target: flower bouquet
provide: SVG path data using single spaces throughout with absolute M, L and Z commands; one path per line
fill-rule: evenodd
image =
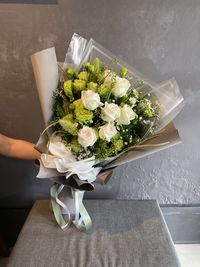
M 54 183 L 51 189 L 51 199 L 53 211 L 57 222 L 64 231 L 72 223 L 81 231 L 88 230 L 91 226 L 91 219 L 83 203 L 84 191 L 93 191 L 95 182 L 106 183 L 112 174 L 112 168 L 180 142 L 177 130 L 170 123 L 183 107 L 183 98 L 174 79 L 162 83 L 158 85 L 148 80 L 144 76 L 97 43 L 92 38 L 89 42 L 75 33 L 69 46 L 64 63 L 57 63 L 55 48 L 47 49 L 32 55 L 32 62 L 42 109 L 46 127 L 41 135 L 36 147 L 42 153 L 40 161 L 40 169 L 37 177 L 53 179 Z

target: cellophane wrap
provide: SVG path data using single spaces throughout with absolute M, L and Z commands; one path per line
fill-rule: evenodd
M 113 168 L 174 145 L 180 143 L 180 138 L 177 130 L 172 123 L 173 120 L 183 107 L 184 102 L 178 86 L 176 80 L 173 78 L 164 82 L 157 84 L 147 78 L 138 71 L 116 56 L 92 39 L 88 41 L 74 32 L 63 63 L 57 62 L 56 52 L 54 47 L 43 50 L 32 55 L 31 59 L 44 121 L 47 127 L 50 123 L 52 116 L 53 94 L 56 90 L 62 73 L 61 69 L 65 70 L 70 67 L 80 71 L 85 61 L 92 61 L 97 57 L 106 65 L 111 65 L 111 69 L 118 74 L 122 67 L 127 67 L 130 78 L 129 80 L 132 85 L 140 80 L 145 80 L 144 85 L 136 89 L 151 95 L 151 101 L 155 101 L 159 102 L 159 120 L 154 131 L 154 136 L 149 140 L 145 140 L 141 147 L 132 147 L 123 151 L 116 156 L 105 160 L 101 162 L 96 162 L 96 166 L 101 167 L 101 171 L 98 171 L 95 182 L 103 184 L 107 183 L 112 174 Z M 55 183 L 51 190 L 52 204 L 56 220 L 63 230 L 67 228 L 70 221 L 73 221 L 79 230 L 88 230 L 91 225 L 91 221 L 88 222 L 89 218 L 82 201 L 84 191 L 92 191 L 94 188 L 94 182 L 79 179 L 78 175 L 72 175 L 67 178 L 53 168 L 47 169 L 43 166 L 40 160 L 40 165 L 39 178 L 48 178 L 54 181 Z M 47 152 L 48 143 L 52 133 L 50 129 L 40 136 L 36 148 L 42 153 Z M 82 226 L 84 225 L 82 216 L 86 215 L 87 228 Z M 65 220 L 65 213 L 68 217 L 68 221 Z

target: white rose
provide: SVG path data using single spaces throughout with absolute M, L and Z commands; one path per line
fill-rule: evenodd
M 109 142 L 113 136 L 114 137 L 117 133 L 117 131 L 113 123 L 108 123 L 103 126 L 101 128 L 100 126 L 99 135 L 100 138 Z
M 112 94 L 117 97 L 121 97 L 125 95 L 130 87 L 130 82 L 125 78 L 116 77 L 115 83 L 116 83 L 114 87 L 112 89 Z
M 101 105 L 103 104 L 100 102 L 100 98 L 99 94 L 94 92 L 95 91 L 89 90 L 85 91 L 82 91 L 81 94 L 81 99 L 85 108 L 89 110 L 94 110 Z
M 116 120 L 120 115 L 120 109 L 117 104 L 112 103 L 108 104 L 106 101 L 105 104 L 104 108 L 101 109 L 101 118 L 105 121 L 110 122 Z
M 132 120 L 137 117 L 137 115 L 132 109 L 129 105 L 125 104 L 124 106 L 120 108 L 120 117 L 116 120 L 118 124 L 129 125 L 131 120 Z
M 83 128 L 79 130 L 78 135 L 78 143 L 82 146 L 84 147 L 93 146 L 97 139 L 95 132 L 93 129 L 87 126 L 83 126 Z

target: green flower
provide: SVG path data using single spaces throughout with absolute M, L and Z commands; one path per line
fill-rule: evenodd
M 70 100 L 71 101 L 75 100 L 74 99 L 73 92 L 73 84 L 72 80 L 67 80 L 69 81 L 65 81 L 64 84 L 64 90 L 65 94 Z
M 73 109 L 74 107 L 74 114 L 77 121 L 84 124 L 90 123 L 93 118 L 93 112 L 86 109 L 84 107 L 81 99 L 79 99 L 73 102 L 73 106 L 71 108 Z
M 87 61 L 83 64 L 83 65 L 86 70 L 91 73 L 94 73 L 94 65 L 93 65 Z
M 120 75 L 122 78 L 126 77 L 126 76 L 128 72 L 127 68 L 123 67 L 122 67 L 120 71 Z
M 69 68 L 66 70 L 66 74 L 68 79 L 72 79 L 76 78 L 77 74 L 76 72 L 73 68 Z
M 108 100 L 111 94 L 111 84 L 105 83 L 106 84 L 102 84 L 98 89 L 98 92 L 101 98 L 105 100 Z
M 97 88 L 98 84 L 94 82 L 89 82 L 87 85 L 87 87 L 88 89 L 93 91 L 96 92 L 97 90 Z
M 114 145 L 113 148 L 111 148 L 113 152 L 113 154 L 116 154 L 122 150 L 124 145 L 123 140 L 120 139 L 116 141 L 113 145 Z
M 120 133 L 118 132 L 111 140 L 111 141 L 113 144 L 118 141 L 120 137 Z
M 90 123 L 93 118 L 93 113 L 90 111 L 83 108 L 84 109 L 75 109 L 75 116 L 77 121 L 83 123 L 83 124 L 87 124 Z
M 81 99 L 79 99 L 75 101 L 71 104 L 73 108 L 71 109 L 80 109 L 84 108 L 84 106 Z
M 122 139 L 120 139 L 120 133 L 117 133 L 111 140 L 112 144 L 113 144 L 110 149 L 111 151 L 109 152 L 113 155 L 117 154 L 119 152 L 123 149 L 124 145 L 124 143 Z
M 101 70 L 101 63 L 99 59 L 100 58 L 96 58 L 94 62 L 94 73 L 97 75 Z
M 62 128 L 69 133 L 74 136 L 76 136 L 78 132 L 76 125 L 73 120 L 73 115 L 71 114 L 69 114 L 67 115 L 61 119 L 59 119 L 59 123 Z
M 81 91 L 86 89 L 86 81 L 82 80 L 75 79 L 74 82 L 74 93 L 80 93 Z
M 88 75 L 87 71 L 81 71 L 78 75 L 78 77 L 80 80 L 87 81 L 88 79 Z
M 154 116 L 154 114 L 155 114 L 153 109 L 146 109 L 144 112 L 144 116 L 148 118 L 150 118 Z

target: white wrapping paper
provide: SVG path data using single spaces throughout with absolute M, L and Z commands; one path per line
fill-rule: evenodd
M 53 47 L 41 51 L 34 54 L 31 57 L 32 64 L 35 78 L 39 97 L 40 102 L 42 110 L 42 113 L 46 127 L 51 119 L 52 113 L 52 99 L 53 93 L 56 89 L 58 85 L 59 78 L 58 74 L 58 70 L 57 59 L 55 51 L 55 47 Z

